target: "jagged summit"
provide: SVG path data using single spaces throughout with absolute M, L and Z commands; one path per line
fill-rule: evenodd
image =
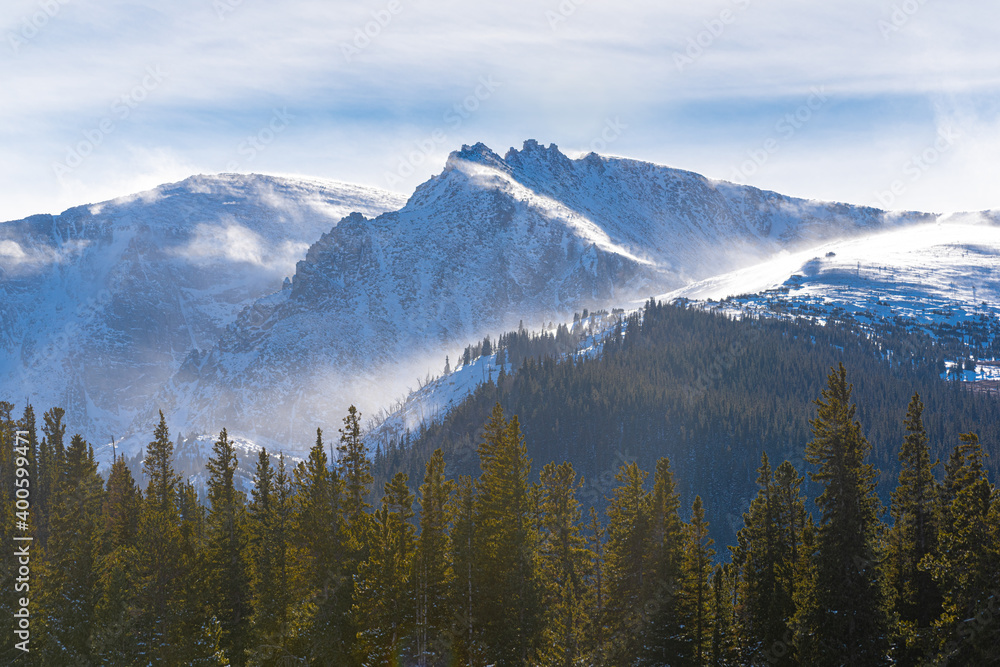
M 421 184 L 402 209 L 371 217 L 351 215 L 322 235 L 297 264 L 291 289 L 256 301 L 221 336 L 215 347 L 167 384 L 153 403 L 183 415 L 191 426 L 209 432 L 223 427 L 265 441 L 307 444 L 309 431 L 336 423 L 350 402 L 367 414 L 400 395 L 464 343 L 524 322 L 560 320 L 583 308 L 614 307 L 734 268 L 751 265 L 779 252 L 805 248 L 824 239 L 848 237 L 922 218 L 919 214 L 892 218 L 877 210 L 796 199 L 751 188 L 711 181 L 697 174 L 633 160 L 589 155 L 571 160 L 556 147 L 529 140 L 502 158 L 485 144 L 465 145 L 450 155 L 442 173 Z M 156 415 L 151 409 L 135 423 L 138 430 L 148 428 Z

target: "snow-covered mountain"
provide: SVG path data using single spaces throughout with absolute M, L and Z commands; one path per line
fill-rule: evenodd
M 68 409 L 67 424 L 100 444 L 122 434 L 137 416 L 148 412 L 149 401 L 193 350 L 209 349 L 242 309 L 259 298 L 278 290 L 312 243 L 352 211 L 373 215 L 402 206 L 402 198 L 389 192 L 328 181 L 228 174 L 196 177 L 128 197 L 68 210 L 58 216 L 42 215 L 0 224 L 0 396 L 19 403 L 29 399 L 39 411 L 57 404 Z
M 784 253 L 763 263 L 698 281 L 659 297 L 666 300 L 684 298 L 716 301 L 714 308 L 730 311 L 770 311 L 822 317 L 836 309 L 850 313 L 862 321 L 888 317 L 903 317 L 916 326 L 933 325 L 945 322 L 953 325 L 985 315 L 1000 317 L 1000 218 L 989 212 L 941 216 L 936 222 L 828 242 L 802 252 Z
M 425 374 L 438 372 L 445 354 L 466 342 L 519 324 L 564 320 L 583 307 L 611 307 L 765 260 L 781 252 L 795 252 L 826 242 L 934 220 L 928 213 L 889 214 L 869 207 L 801 200 L 643 162 L 594 155 L 571 160 L 556 148 L 528 140 L 521 151 L 512 149 L 502 158 L 481 143 L 452 153 L 443 172 L 420 186 L 402 209 L 373 218 L 352 214 L 311 246 L 287 289 L 260 299 L 238 317 L 210 351 L 194 351 L 134 427 L 137 432 L 150 432 L 159 406 L 189 427 L 215 433 L 223 426 L 254 439 L 293 447 L 309 445 L 315 427 L 336 427 L 350 402 L 369 413 L 395 400 Z

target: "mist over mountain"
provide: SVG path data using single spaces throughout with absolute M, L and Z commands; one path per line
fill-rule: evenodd
M 440 374 L 445 355 L 458 353 L 468 342 L 519 326 L 567 321 L 581 308 L 613 308 L 826 244 L 937 221 L 931 213 L 889 213 L 869 207 L 798 199 L 641 161 L 590 154 L 576 160 L 531 139 L 502 157 L 481 143 L 451 153 L 441 174 L 420 185 L 408 200 L 380 190 L 319 181 L 259 176 L 200 176 L 134 196 L 0 225 L 0 293 L 4 294 L 0 347 L 4 394 L 29 397 L 36 405 L 64 405 L 77 428 L 97 443 L 125 433 L 133 450 L 146 444 L 160 409 L 195 433 L 213 433 L 224 427 L 252 440 L 293 449 L 307 446 L 316 427 L 335 427 L 351 402 L 369 416 L 409 393 L 419 378 Z
M 516 325 L 565 320 L 582 307 L 613 307 L 792 250 L 798 250 L 828 240 L 933 219 L 925 214 L 890 214 L 871 208 L 802 200 L 634 160 L 588 155 L 578 160 L 531 140 L 501 157 L 481 143 L 452 152 L 442 173 L 419 186 L 404 208 L 372 218 L 352 214 L 315 243 L 297 267 L 289 289 L 261 299 L 243 313 L 207 354 L 192 355 L 154 403 L 178 414 L 183 422 L 211 432 L 225 425 L 258 440 L 305 445 L 316 427 L 336 425 L 350 402 L 370 414 L 415 386 L 415 379 L 439 373 L 446 353 L 467 342 Z M 151 407 L 140 426 L 148 431 L 156 416 Z
M 43 409 L 56 405 L 66 407 L 68 422 L 94 442 L 103 443 L 120 436 L 193 350 L 210 348 L 241 310 L 258 298 L 277 291 L 311 244 L 352 210 L 374 215 L 402 204 L 398 196 L 385 191 L 320 180 L 225 174 L 196 177 L 116 200 L 72 208 L 59 215 L 41 215 L 0 224 L 0 394 L 19 404 L 26 400 Z

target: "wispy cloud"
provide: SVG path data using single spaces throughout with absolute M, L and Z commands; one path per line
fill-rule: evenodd
M 923 3 L 918 11 L 895 17 L 899 2 L 859 0 L 825 3 L 734 0 L 611 3 L 545 0 L 479 4 L 446 0 L 344 1 L 296 0 L 278 5 L 248 0 L 106 3 L 95 0 L 66 0 L 33 37 L 13 49 L 9 43 L 40 8 L 39 0 L 10 0 L 0 11 L 0 140 L 7 158 L 0 163 L 0 218 L 9 219 L 109 197 L 191 174 L 223 171 L 234 159 L 234 150 L 279 108 L 295 117 L 281 136 L 240 170 L 300 173 L 383 186 L 385 172 L 444 122 L 443 115 L 486 73 L 505 83 L 449 140 L 394 188 L 404 193 L 441 168 L 446 151 L 481 139 L 499 151 L 530 137 L 585 151 L 609 117 L 629 117 L 629 131 L 615 143 L 615 152 L 728 178 L 740 157 L 766 140 L 776 117 L 821 85 L 831 98 L 822 115 L 785 144 L 747 182 L 798 195 L 867 202 L 897 158 L 921 146 L 938 131 L 941 104 L 974 119 L 967 134 L 987 142 L 956 147 L 946 170 L 931 170 L 903 203 L 907 206 L 940 210 L 1000 206 L 980 185 L 983 160 L 997 143 L 1000 45 L 990 30 L 1000 18 L 1000 8 L 988 2 Z M 60 182 L 52 167 L 112 113 L 113 104 L 141 82 L 147 67 L 158 67 L 169 74 L 127 118 L 118 122 L 82 167 Z M 697 60 L 679 70 L 674 59 L 694 43 L 700 45 Z

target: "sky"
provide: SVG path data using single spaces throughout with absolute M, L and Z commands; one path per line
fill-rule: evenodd
M 602 0 L 509 0 L 491 3 L 450 0 L 285 0 L 182 0 L 138 2 L 78 0 L 4 0 L 0 20 L 0 221 L 109 199 L 201 173 L 244 172 L 313 176 L 380 187 L 406 194 L 442 168 L 449 152 L 481 140 L 500 154 L 530 138 L 577 156 L 591 151 L 640 159 L 802 197 L 934 212 L 1000 208 L 994 163 L 1000 151 L 999 5 L 987 1 L 939 0 L 722 0 L 668 0 L 617 2 Z

